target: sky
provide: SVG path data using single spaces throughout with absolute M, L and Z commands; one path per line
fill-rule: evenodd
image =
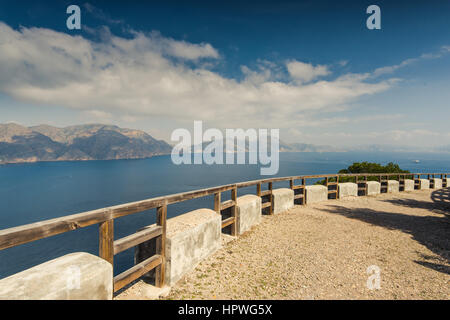
M 230 1 L 20 1 L 0 0 L 0 123 L 14 122 L 27 126 L 46 124 L 62 127 L 75 124 L 102 123 L 144 130 L 155 137 L 169 142 L 172 131 L 178 128 L 193 129 L 193 120 L 202 120 L 205 128 L 279 129 L 282 141 L 340 146 L 353 146 L 370 144 L 425 147 L 447 145 L 450 137 L 450 1 Z M 381 30 L 369 30 L 366 26 L 367 6 L 377 4 L 381 10 Z M 81 8 L 81 30 L 68 30 L 66 8 L 73 3 Z

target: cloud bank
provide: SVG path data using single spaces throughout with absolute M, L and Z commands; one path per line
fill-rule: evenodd
M 76 109 L 98 115 L 125 114 L 131 116 L 161 117 L 177 121 L 203 120 L 219 127 L 267 127 L 288 128 L 294 126 L 308 114 L 335 111 L 365 95 L 372 95 L 388 89 L 395 83 L 394 79 L 375 80 L 368 74 L 348 74 L 333 76 L 332 68 L 324 65 L 314 65 L 294 60 L 281 63 L 265 61 L 255 70 L 242 66 L 243 78 L 239 80 L 223 76 L 209 67 L 225 58 L 209 43 L 193 43 L 167 38 L 156 32 L 147 33 L 131 31 L 129 38 L 106 33 L 99 42 L 77 35 L 72 35 L 43 28 L 22 28 L 15 30 L 0 21 L 0 91 L 18 100 L 36 104 L 44 104 Z

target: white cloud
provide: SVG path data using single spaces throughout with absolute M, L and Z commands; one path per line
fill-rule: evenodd
M 330 74 L 328 67 L 324 65 L 320 65 L 314 66 L 311 64 L 301 62 L 299 61 L 294 60 L 286 62 L 286 66 L 289 73 L 292 78 L 300 83 L 309 82 L 321 76 L 325 76 Z
M 113 19 L 102 10 L 96 7 L 89 3 L 85 3 L 83 6 L 88 12 L 96 18 L 105 22 L 109 24 L 123 24 L 124 22 L 123 20 L 117 19 Z
M 440 58 L 444 55 L 450 52 L 450 47 L 448 46 L 442 46 L 440 50 L 438 52 L 434 53 L 425 53 L 416 58 L 413 58 L 407 59 L 396 65 L 382 67 L 378 68 L 373 72 L 373 76 L 378 76 L 384 74 L 390 74 L 394 72 L 399 69 L 420 61 L 422 60 L 431 59 L 435 59 Z
M 163 42 L 167 43 L 167 51 L 170 55 L 181 58 L 195 60 L 201 58 L 219 58 L 218 52 L 209 44 L 191 44 L 183 41 L 167 40 L 167 39 Z
M 218 127 L 269 127 L 290 128 L 307 112 L 312 113 L 338 110 L 364 95 L 376 94 L 390 88 L 395 83 L 394 79 L 366 82 L 370 74 L 347 74 L 328 81 L 312 81 L 330 73 L 327 66 L 315 66 L 293 60 L 284 65 L 278 65 L 268 61 L 259 61 L 260 65 L 256 72 L 245 66 L 241 68 L 247 78 L 241 81 L 223 76 L 205 67 L 202 60 L 220 60 L 220 53 L 209 43 L 195 44 L 163 37 L 158 33 L 132 32 L 131 37 L 125 38 L 106 33 L 100 42 L 91 41 L 81 36 L 75 36 L 42 28 L 22 28 L 16 31 L 0 21 L 0 91 L 22 101 L 86 110 L 122 116 L 132 117 L 145 116 L 170 119 L 172 123 L 200 119 Z M 288 73 L 297 81 L 285 83 L 279 79 L 280 69 Z

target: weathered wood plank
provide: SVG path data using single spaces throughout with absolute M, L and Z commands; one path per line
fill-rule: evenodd
M 229 200 L 225 201 L 221 203 L 220 210 L 224 210 L 236 205 L 236 202 L 232 200 Z
M 167 208 L 167 204 L 162 205 L 164 206 L 158 207 L 157 212 L 157 219 L 156 224 L 162 228 L 162 234 L 157 238 L 156 243 L 156 253 L 161 256 L 161 263 L 157 267 L 155 271 L 155 284 L 159 287 L 163 287 L 165 283 L 165 254 L 166 242 Z
M 234 202 L 235 206 L 234 204 L 231 208 L 232 214 L 233 219 L 234 217 L 234 223 L 232 224 L 231 231 L 231 235 L 233 236 L 237 236 L 238 234 L 239 229 L 238 228 L 238 220 L 239 218 L 237 214 L 237 188 L 233 188 L 231 191 L 231 201 Z
M 263 209 L 271 206 L 271 202 L 265 202 L 264 204 L 263 202 L 261 208 Z
M 218 192 L 214 194 L 214 210 L 219 214 L 220 214 L 221 206 L 221 192 Z
M 151 257 L 134 266 L 126 271 L 114 277 L 114 292 L 119 290 L 128 284 L 137 279 L 151 270 L 161 265 L 162 261 L 162 257 L 159 255 L 155 255 Z
M 99 226 L 99 256 L 113 265 L 114 257 L 114 221 L 113 219 L 103 222 Z
M 235 221 L 235 217 L 229 217 L 229 218 L 222 220 L 222 228 L 226 227 L 234 223 Z
M 114 241 L 114 255 L 124 251 L 141 243 L 149 240 L 161 235 L 164 229 L 160 226 L 153 226 L 144 229 L 121 239 Z

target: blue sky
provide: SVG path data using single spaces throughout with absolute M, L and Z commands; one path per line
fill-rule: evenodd
M 204 120 L 205 126 L 221 128 L 280 128 L 282 141 L 342 145 L 379 144 L 433 146 L 448 144 L 450 112 L 448 106 L 450 99 L 450 1 L 273 1 L 243 2 L 227 1 L 160 2 L 124 1 L 24 1 L 20 2 L 1 0 L 0 8 L 0 123 L 12 121 L 27 125 L 46 123 L 58 126 L 98 122 L 145 130 L 156 137 L 169 140 L 171 131 L 179 127 L 191 128 L 193 120 Z M 66 9 L 72 3 L 81 7 L 82 29 L 78 31 L 66 29 Z M 367 30 L 366 25 L 366 7 L 376 3 L 381 9 L 381 30 Z

